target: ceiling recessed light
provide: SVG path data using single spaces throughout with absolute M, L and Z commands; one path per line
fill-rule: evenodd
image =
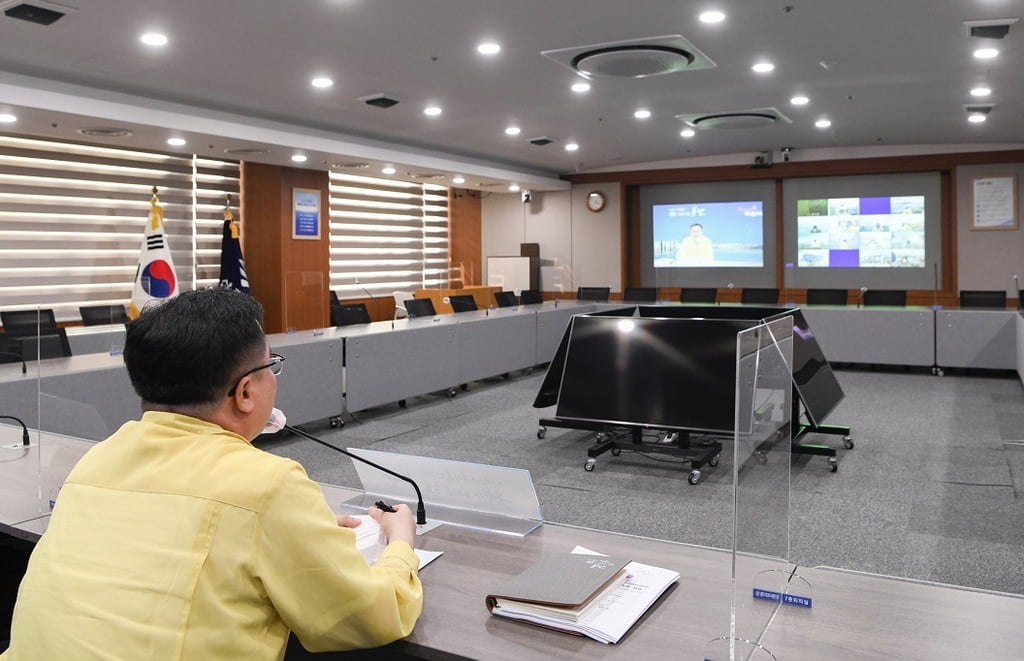
M 790 99 L 790 103 L 794 105 L 805 105 L 809 103 L 809 98 L 801 95 L 797 95 Z
M 725 18 L 725 13 L 718 11 L 707 11 L 700 14 L 699 17 L 700 22 L 711 24 L 722 22 Z
M 564 148 L 567 151 L 577 151 L 579 148 L 579 144 L 574 142 L 570 142 L 565 145 Z
M 157 47 L 166 45 L 168 42 L 168 37 L 161 33 L 152 32 L 150 33 L 146 33 L 140 36 L 140 41 L 147 46 Z
M 651 111 L 647 109 L 637 109 L 634 113 L 634 117 L 638 119 L 648 119 L 651 115 Z
M 970 114 L 967 118 L 969 122 L 974 123 L 982 123 L 986 121 L 986 115 L 979 113 Z
M 455 184 L 461 184 L 465 183 L 465 178 L 457 175 L 452 178 L 452 182 Z
M 391 175 L 395 174 L 396 170 L 395 168 L 390 166 L 385 166 L 387 167 L 382 168 L 381 172 L 386 175 Z
M 970 95 L 976 97 L 985 97 L 990 95 L 992 91 L 990 88 L 984 87 L 976 87 L 970 90 Z
M 311 80 L 311 85 L 314 87 L 323 89 L 332 87 L 334 85 L 334 81 L 331 78 L 323 76 L 319 76 L 321 77 L 316 77 Z
M 17 117 L 15 115 L 8 113 L 0 113 L 0 123 L 12 123 L 17 121 Z
M 424 109 L 424 114 L 432 117 L 439 116 L 442 112 L 442 108 L 438 106 L 429 106 Z
M 769 62 L 762 62 L 764 61 L 753 64 L 751 68 L 754 72 L 761 73 L 768 73 L 774 70 L 774 65 Z
M 182 138 L 178 137 L 173 137 L 166 140 L 167 144 L 173 146 L 183 146 L 186 144 L 186 140 Z
M 571 85 L 571 90 L 576 93 L 585 93 L 591 89 L 591 84 L 584 82 L 578 82 Z
M 832 124 L 830 120 L 826 119 L 820 119 L 815 122 L 815 126 L 820 129 L 829 128 Z
M 510 192 L 517 192 L 520 190 L 520 186 L 516 184 L 512 184 L 508 186 L 509 193 Z
M 684 138 L 689 138 L 694 137 L 696 132 L 692 129 L 688 128 L 680 131 L 680 136 Z
M 982 49 L 975 50 L 973 54 L 975 58 L 982 59 L 991 59 L 996 57 L 999 53 L 998 49 L 992 48 L 980 48 Z
M 518 126 L 509 126 L 504 131 L 506 135 L 510 136 L 514 136 L 520 134 L 521 130 Z
M 290 157 L 293 162 L 300 163 L 306 162 L 309 158 L 303 154 L 294 154 Z
M 477 52 L 484 55 L 493 55 L 499 53 L 501 49 L 500 45 L 494 42 L 482 42 L 477 47 Z

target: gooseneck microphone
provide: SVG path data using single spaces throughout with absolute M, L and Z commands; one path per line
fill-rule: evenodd
M 1024 302 L 1022 299 L 1020 285 L 1018 275 L 1014 273 L 1013 278 L 1015 282 L 1015 288 L 1018 294 L 1018 309 L 1024 309 Z
M 12 420 L 16 422 L 22 427 L 23 433 L 23 446 L 27 447 L 30 446 L 30 441 L 28 429 L 25 423 L 20 419 L 16 417 L 8 415 L 0 415 L 0 419 L 7 419 Z
M 27 374 L 27 370 L 26 363 L 24 359 L 20 354 L 8 352 L 0 352 L 0 356 L 4 356 L 13 357 L 20 361 L 22 365 L 22 374 Z
M 376 316 L 380 317 L 380 308 L 378 299 L 364 286 L 360 282 L 359 277 L 354 278 L 354 283 L 358 285 L 363 292 L 374 302 L 374 306 L 376 310 Z
M 288 425 L 284 425 L 283 429 L 289 432 L 306 438 L 373 467 L 408 483 L 414 488 L 417 498 L 416 523 L 421 526 L 426 523 L 425 508 L 421 492 L 417 484 L 410 478 L 378 464 L 318 438 L 298 428 Z

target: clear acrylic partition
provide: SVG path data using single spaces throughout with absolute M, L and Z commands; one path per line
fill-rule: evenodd
M 723 635 L 709 642 L 704 658 L 714 660 L 770 661 L 778 657 L 760 643 L 779 608 L 792 608 L 793 598 L 810 599 L 809 589 L 798 585 L 790 561 L 789 528 L 792 379 L 792 319 L 787 316 L 771 322 L 754 326 L 737 334 L 736 395 L 736 429 L 733 446 L 733 491 L 734 505 L 730 621 L 723 624 Z
M 314 335 L 322 334 L 324 328 L 330 325 L 329 304 L 329 290 L 324 273 L 317 271 L 289 271 L 284 274 L 283 317 L 284 332 L 312 331 Z

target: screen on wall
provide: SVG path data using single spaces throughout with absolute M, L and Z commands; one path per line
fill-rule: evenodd
M 764 267 L 763 204 L 759 201 L 662 204 L 652 204 L 653 264 L 655 268 L 676 267 Z
M 926 267 L 925 244 L 925 195 L 901 195 L 897 196 L 816 198 L 797 200 L 797 268 L 922 268 Z

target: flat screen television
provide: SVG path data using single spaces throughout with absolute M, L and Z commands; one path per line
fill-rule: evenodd
M 674 267 L 764 267 L 763 205 L 760 200 L 748 201 L 665 204 L 653 204 L 652 209 L 653 264 L 655 268 Z
M 797 200 L 797 264 L 799 268 L 924 268 L 926 264 L 925 195 L 898 195 L 866 197 L 835 197 Z
M 712 320 L 590 316 L 581 315 L 572 319 L 558 392 L 555 416 L 559 419 L 724 433 L 732 433 L 735 421 L 736 334 L 752 325 L 748 320 Z

